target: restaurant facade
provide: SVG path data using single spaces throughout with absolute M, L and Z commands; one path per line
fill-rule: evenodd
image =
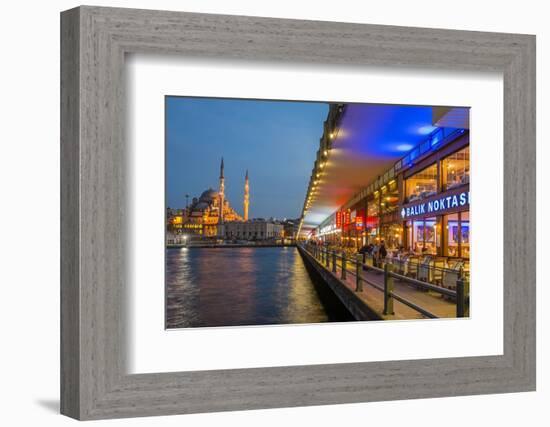
M 470 258 L 470 165 L 469 130 L 458 128 L 437 128 L 426 140 L 414 148 L 382 175 L 352 198 L 336 212 L 325 220 L 313 233 L 315 238 L 331 244 L 358 249 L 368 243 L 378 244 L 383 240 L 389 251 L 404 251 L 412 253 L 466 259 Z

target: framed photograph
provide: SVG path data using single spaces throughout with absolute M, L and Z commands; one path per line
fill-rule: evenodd
M 61 412 L 81 420 L 329 404 L 535 390 L 535 36 L 369 25 L 82 6 L 61 14 L 61 215 Z

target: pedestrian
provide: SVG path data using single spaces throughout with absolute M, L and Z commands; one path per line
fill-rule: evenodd
M 384 240 L 382 240 L 378 251 L 379 257 L 380 262 L 383 262 L 385 259 L 387 255 L 387 251 L 386 249 Z
M 373 265 L 376 267 L 378 267 L 378 253 L 379 247 L 377 243 L 373 245 L 372 250 Z

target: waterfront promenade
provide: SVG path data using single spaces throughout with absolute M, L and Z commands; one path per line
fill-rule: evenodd
M 457 318 L 457 301 L 432 290 L 420 289 L 416 286 L 406 282 L 394 279 L 393 288 L 393 293 L 410 304 L 406 304 L 393 297 L 393 314 L 384 314 L 384 272 L 371 269 L 361 263 L 359 270 L 361 284 L 358 291 L 356 274 L 358 270 L 353 262 L 347 261 L 346 272 L 343 279 L 341 259 L 337 258 L 335 268 L 333 264 L 333 259 L 329 256 L 329 266 L 325 263 L 326 258 L 317 257 L 303 246 L 298 247 L 305 261 L 320 274 L 340 299 L 345 299 L 344 304 L 354 312 L 355 310 L 357 320 L 391 320 L 422 319 L 427 317 L 448 318 Z M 428 317 L 410 306 L 411 305 L 423 309 L 433 315 Z

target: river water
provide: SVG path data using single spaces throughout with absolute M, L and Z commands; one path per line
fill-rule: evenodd
M 311 323 L 354 320 L 336 298 L 315 275 L 310 275 L 297 249 L 293 247 L 282 247 L 262 248 L 245 247 L 239 248 L 175 248 L 166 250 L 166 328 L 256 325 Z

